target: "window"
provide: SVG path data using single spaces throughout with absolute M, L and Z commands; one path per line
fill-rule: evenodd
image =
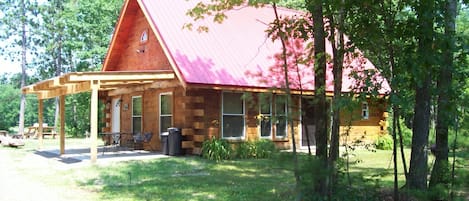
M 263 138 L 269 138 L 271 137 L 272 129 L 272 100 L 270 96 L 266 98 L 260 98 L 259 102 L 260 110 L 260 114 L 258 117 L 260 129 L 260 137 Z
M 142 97 L 140 96 L 136 96 L 132 97 L 132 132 L 135 133 L 141 133 L 142 125 Z
M 239 139 L 244 138 L 245 123 L 244 114 L 245 116 L 244 105 L 244 101 L 242 97 L 243 93 L 232 93 L 224 92 L 222 95 L 222 137 L 230 139 Z
M 286 96 L 282 95 L 283 96 L 276 96 L 275 103 L 275 137 L 278 138 L 285 138 L 287 135 L 287 111 Z
M 172 126 L 172 95 L 171 93 L 167 93 L 165 94 L 160 94 L 160 119 L 160 133 L 165 132 L 168 130 L 166 129 Z
M 145 29 L 142 33 L 140 37 L 140 43 L 142 44 L 147 42 L 148 40 L 148 29 Z
M 361 113 L 362 119 L 366 120 L 369 119 L 369 107 L 367 102 L 363 102 L 362 104 L 362 108 Z

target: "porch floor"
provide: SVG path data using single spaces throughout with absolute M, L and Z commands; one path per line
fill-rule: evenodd
M 165 158 L 170 157 L 159 152 L 153 152 L 141 150 L 131 150 L 124 147 L 108 147 L 98 146 L 97 163 L 100 164 L 104 164 L 114 162 L 126 161 L 137 160 L 144 160 L 160 158 Z M 44 149 L 35 151 L 34 153 L 39 156 L 67 164 L 90 164 L 90 147 L 71 147 L 65 149 L 65 154 L 61 155 L 59 149 Z

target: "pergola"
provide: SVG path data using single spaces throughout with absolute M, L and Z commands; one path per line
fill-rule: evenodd
M 93 164 L 97 159 L 98 120 L 98 91 L 107 91 L 109 96 L 130 93 L 136 91 L 143 91 L 147 89 L 175 86 L 180 85 L 173 71 L 167 70 L 160 70 L 158 71 L 120 71 L 86 72 L 75 72 L 66 74 L 59 76 L 27 86 L 21 89 L 23 94 L 36 94 L 38 99 L 38 121 L 39 125 L 38 132 L 38 136 L 41 147 L 43 143 L 43 100 L 53 98 L 60 97 L 59 107 L 60 115 L 60 154 L 65 154 L 65 99 L 66 95 L 74 94 L 91 91 L 90 138 L 91 136 L 90 153 L 90 159 Z

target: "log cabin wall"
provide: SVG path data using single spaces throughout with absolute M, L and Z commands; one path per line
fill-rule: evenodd
M 193 154 L 200 154 L 203 141 L 207 140 L 213 137 L 219 138 L 221 100 L 221 92 L 216 90 L 204 89 L 195 89 L 197 88 L 184 91 L 181 95 L 177 97 L 176 104 L 180 110 L 176 110 L 176 115 L 181 117 L 182 135 L 183 133 L 183 143 L 182 147 L 186 150 L 186 153 Z
M 368 100 L 369 111 L 369 115 L 368 119 L 363 119 L 361 114 L 362 110 L 361 105 L 356 106 L 352 112 L 344 110 L 341 111 L 341 125 L 340 129 L 341 137 L 341 141 L 343 143 L 345 135 L 341 135 L 346 133 L 349 127 L 349 124 L 351 124 L 350 132 L 348 136 L 348 142 L 350 143 L 354 141 L 362 141 L 365 143 L 372 143 L 381 135 L 387 133 L 387 129 L 386 122 L 387 114 L 385 109 L 386 107 L 384 103 L 373 101 Z
M 126 132 L 131 131 L 132 113 L 132 96 L 142 96 L 143 109 L 142 114 L 142 121 L 143 123 L 142 132 L 152 132 L 153 136 L 150 143 L 144 144 L 144 150 L 150 150 L 157 151 L 161 150 L 159 122 L 159 112 L 160 94 L 165 93 L 172 93 L 173 97 L 173 120 L 172 127 L 182 128 L 183 142 L 182 146 L 186 154 L 200 154 L 203 141 L 207 140 L 213 137 L 217 138 L 221 138 L 221 102 L 222 91 L 218 90 L 191 88 L 185 89 L 181 87 L 160 89 L 152 89 L 141 92 L 137 92 L 121 96 L 122 100 L 121 113 L 121 131 Z M 366 132 L 365 141 L 372 142 L 376 139 L 378 135 L 385 132 L 385 126 L 380 128 L 380 122 L 385 121 L 384 112 L 384 105 L 374 102 L 369 102 L 369 117 L 367 120 L 361 119 L 361 108 L 357 107 L 352 113 L 343 111 L 341 114 L 341 133 L 344 133 L 347 128 L 349 118 L 353 118 L 351 132 L 349 136 L 349 143 L 353 140 L 361 139 Z M 254 141 L 260 139 L 259 123 L 256 117 L 259 113 L 258 94 L 253 93 L 251 99 L 245 103 L 246 115 L 246 141 Z M 283 139 L 276 139 L 273 134 L 269 139 L 273 141 L 278 148 L 290 150 L 293 136 L 289 125 L 287 138 Z M 297 147 L 301 145 L 300 112 L 293 112 L 292 117 L 294 120 L 294 134 Z M 292 100 L 294 104 L 293 109 L 297 109 L 299 104 L 299 97 L 295 96 Z M 231 141 L 235 144 L 240 141 Z
M 117 65 L 111 65 L 114 67 L 107 70 L 120 71 L 145 70 L 170 70 L 172 69 L 168 60 L 161 46 L 151 28 L 141 9 L 137 9 L 133 20 L 128 20 L 126 26 L 128 34 L 128 37 L 119 39 L 116 43 L 121 43 L 125 45 L 116 44 L 114 51 L 120 56 L 113 57 L 116 61 L 112 61 Z M 147 32 L 148 40 L 144 42 L 141 42 L 141 38 L 144 31 Z

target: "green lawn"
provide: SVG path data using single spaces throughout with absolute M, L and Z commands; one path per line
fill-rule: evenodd
M 176 157 L 138 161 L 121 162 L 103 165 L 92 165 L 49 172 L 42 171 L 40 175 L 31 172 L 23 171 L 33 179 L 40 179 L 46 184 L 53 186 L 65 186 L 82 189 L 87 193 L 83 196 L 88 200 L 237 200 L 292 200 L 294 196 L 293 192 L 294 182 L 291 160 L 283 158 L 279 163 L 278 159 L 239 160 L 227 161 L 217 163 L 194 156 L 189 157 Z M 393 179 L 392 174 L 392 152 L 379 150 L 375 152 L 364 150 L 356 150 L 350 158 L 351 164 L 350 171 L 353 179 L 352 184 L 359 186 L 365 181 L 369 185 L 377 185 L 391 188 Z M 469 154 L 462 152 L 458 156 L 458 191 L 467 193 L 469 177 L 468 168 Z M 21 157 L 34 150 L 37 144 L 32 143 L 21 149 L 10 149 L 12 153 Z M 45 146 L 56 146 L 56 140 L 45 140 Z M 83 143 L 79 140 L 68 140 L 66 144 Z M 404 179 L 401 168 L 399 168 L 401 185 L 403 185 Z M 366 180 L 357 180 L 358 175 L 362 175 Z

